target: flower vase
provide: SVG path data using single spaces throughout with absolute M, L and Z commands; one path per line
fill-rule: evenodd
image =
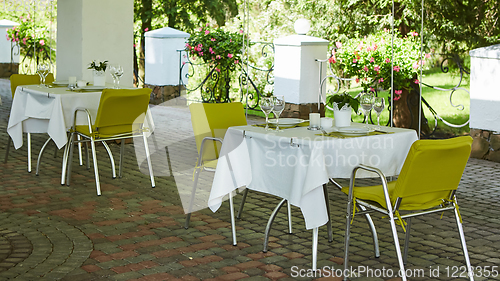
M 93 85 L 96 86 L 105 86 L 105 82 L 106 78 L 105 73 L 104 71 L 100 71 L 94 70 L 93 73 Z
M 334 116 L 335 126 L 338 127 L 346 127 L 350 126 L 351 122 L 351 114 L 352 110 L 351 107 L 344 107 L 340 110 L 334 110 Z

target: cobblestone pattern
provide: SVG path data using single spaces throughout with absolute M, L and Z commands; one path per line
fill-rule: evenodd
M 20 280 L 207 280 L 211 281 L 236 280 L 340 280 L 340 278 L 296 277 L 293 269 L 311 269 L 311 231 L 305 230 L 302 214 L 298 208 L 292 207 L 293 234 L 288 234 L 286 212 L 282 211 L 275 220 L 267 253 L 262 252 L 263 234 L 269 215 L 280 199 L 273 196 L 250 191 L 241 220 L 236 221 L 238 245 L 232 247 L 228 203 L 224 202 L 220 210 L 214 213 L 206 208 L 192 214 L 190 229 L 183 229 L 185 215 L 181 202 L 182 185 L 190 186 L 191 182 L 184 177 L 192 175 L 196 152 L 187 108 L 174 104 L 159 112 L 160 122 L 170 129 L 155 133 L 157 140 L 167 139 L 167 150 L 157 150 L 169 154 L 170 165 L 163 162 L 165 157 L 155 156 L 156 188 L 151 189 L 147 171 L 142 163 L 139 170 L 133 144 L 127 145 L 123 178 L 112 179 L 109 162 L 102 147 L 97 148 L 103 196 L 96 196 L 93 171 L 78 165 L 76 156 L 71 186 L 60 186 L 60 154 L 54 158 L 49 152 L 44 155 L 40 177 L 26 172 L 26 145 L 17 151 L 12 149 L 7 163 L 0 163 L 2 174 L 0 185 L 0 225 L 3 229 L 23 235 L 33 246 L 33 251 L 27 258 L 8 270 L 0 272 L 0 281 L 16 277 Z M 471 260 L 474 266 L 500 266 L 500 184 L 499 163 L 476 159 L 470 159 L 459 187 L 458 197 Z M 454 219 L 451 212 L 441 219 L 439 214 L 412 220 L 412 233 L 408 263 L 409 269 L 438 269 L 439 277 L 423 277 L 409 280 L 467 280 L 446 275 L 446 266 L 464 266 L 464 261 Z M 389 268 L 398 269 L 389 223 L 377 215 L 373 215 L 379 236 L 381 256 L 374 259 L 372 240 L 364 219 L 356 216 L 352 229 L 350 260 L 352 266 L 368 266 L 374 269 Z M 326 227 L 321 227 L 319 232 L 318 267 L 342 269 L 346 206 L 345 195 L 333 186 L 328 185 L 334 237 L 332 244 L 327 241 Z M 7 81 L 0 79 L 0 91 L 3 103 L 0 110 L 0 156 L 5 153 L 7 119 L 10 103 Z M 37 153 L 47 136 L 33 134 L 33 156 Z M 352 280 L 398 280 L 393 278 L 365 277 Z M 119 155 L 119 145 L 110 144 L 113 154 Z M 211 179 L 207 177 L 199 184 L 209 188 Z M 236 195 L 235 204 L 239 205 L 242 195 Z M 500 280 L 496 277 L 475 280 Z M 404 236 L 399 228 L 401 243 Z M 342 184 L 347 184 L 346 180 L 338 180 Z M 366 184 L 376 183 L 367 179 Z

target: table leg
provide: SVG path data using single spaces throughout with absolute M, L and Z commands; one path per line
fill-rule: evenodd
M 312 243 L 312 269 L 315 270 L 316 270 L 317 266 L 317 257 L 318 239 L 318 228 L 316 227 L 317 228 L 313 228 L 312 234 L 313 232 Z
M 282 201 L 276 206 L 271 215 L 268 221 L 265 231 L 264 243 L 263 252 L 267 252 L 268 243 L 270 230 L 273 222 L 280 209 L 287 200 L 286 199 L 282 199 Z

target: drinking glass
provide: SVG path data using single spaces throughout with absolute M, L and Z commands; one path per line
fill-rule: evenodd
M 38 75 L 40 76 L 40 86 L 43 87 L 47 87 L 45 84 L 45 79 L 49 72 L 49 64 L 47 63 L 40 63 L 37 68 Z
M 123 74 L 123 68 L 118 64 L 111 64 L 109 67 L 111 75 L 112 75 L 113 79 L 114 88 L 118 90 L 119 86 L 120 79 Z
M 365 93 L 360 96 L 360 104 L 365 116 L 366 122 L 365 121 L 365 125 L 368 129 L 368 124 L 369 114 L 372 108 L 373 108 L 374 100 L 374 95 L 373 95 L 370 93 Z
M 261 110 L 263 111 L 266 117 L 266 125 L 265 129 L 266 131 L 270 130 L 269 125 L 268 127 L 269 122 L 268 121 L 268 117 L 272 110 L 273 110 L 274 104 L 274 97 L 264 97 L 261 99 L 260 106 Z
M 276 131 L 280 132 L 283 131 L 279 129 L 279 117 L 285 107 L 285 100 L 283 95 L 279 95 L 281 96 L 275 96 L 274 101 L 274 105 L 272 110 L 276 118 Z
M 377 115 L 377 128 L 380 129 L 380 116 L 385 107 L 385 99 L 382 97 L 376 97 L 374 98 L 373 109 L 376 111 Z

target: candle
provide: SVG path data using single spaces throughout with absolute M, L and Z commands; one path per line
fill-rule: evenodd
M 69 78 L 69 85 L 71 86 L 75 86 L 77 81 L 76 78 L 77 77 L 72 76 L 70 77 Z
M 309 114 L 310 128 L 319 128 L 320 126 L 320 114 L 318 113 L 311 113 Z

